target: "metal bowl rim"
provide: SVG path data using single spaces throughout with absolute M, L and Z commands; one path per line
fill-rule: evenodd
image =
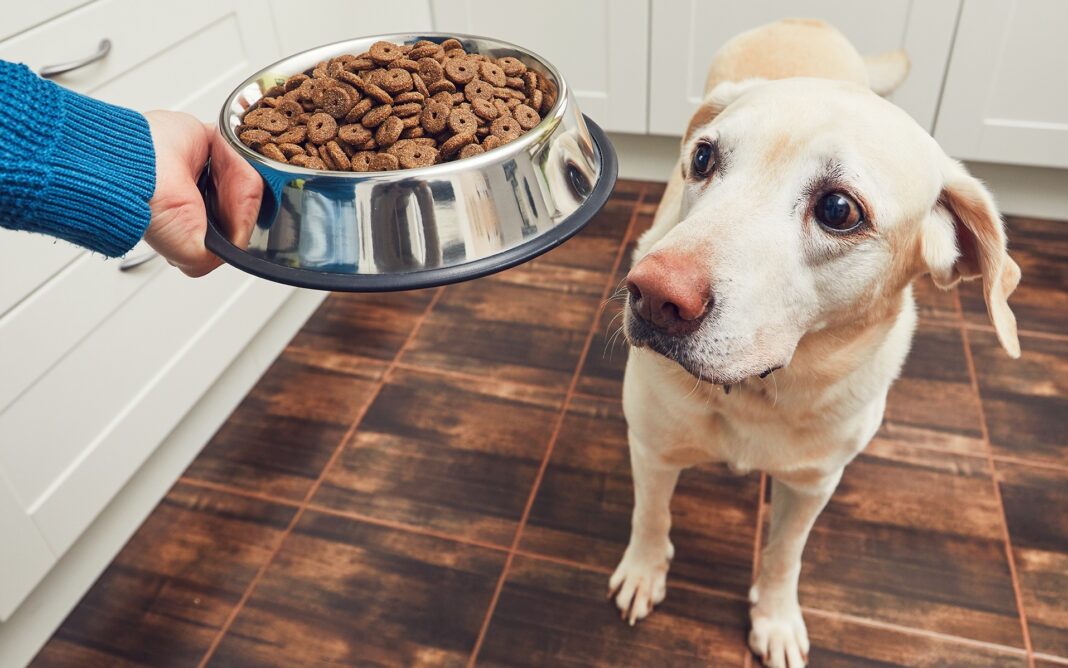
M 405 41 L 412 38 L 468 39 L 489 42 L 499 47 L 514 49 L 534 59 L 551 73 L 555 79 L 558 89 L 557 101 L 539 124 L 513 141 L 475 157 L 462 159 L 465 169 L 477 169 L 482 165 L 505 160 L 548 138 L 559 124 L 570 93 L 567 84 L 555 66 L 539 54 L 513 43 L 485 36 L 451 32 L 423 32 L 419 33 L 392 33 L 357 37 L 321 45 L 291 54 L 259 70 L 236 87 L 227 98 L 219 117 L 219 126 L 224 140 L 248 161 L 258 163 L 274 171 L 292 174 L 298 177 L 331 177 L 357 181 L 399 176 L 416 179 L 426 176 L 437 176 L 453 167 L 459 160 L 436 164 L 428 167 L 372 172 L 357 172 L 334 170 L 316 170 L 287 164 L 272 160 L 250 149 L 235 136 L 228 120 L 237 97 L 248 87 L 278 66 L 317 50 L 324 50 L 355 42 L 378 41 Z

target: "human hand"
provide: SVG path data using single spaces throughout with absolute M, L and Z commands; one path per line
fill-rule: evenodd
M 203 198 L 197 186 L 197 180 L 210 154 L 212 161 L 212 175 L 216 188 L 221 224 L 227 237 L 238 246 L 245 247 L 251 235 L 261 201 L 263 184 L 255 170 L 228 146 L 217 129 L 201 122 L 189 114 L 167 111 L 153 111 L 146 114 L 156 152 L 156 189 L 150 202 L 151 220 L 145 236 L 145 241 L 172 265 L 191 277 L 203 276 L 221 264 L 221 260 L 205 247 L 206 213 Z

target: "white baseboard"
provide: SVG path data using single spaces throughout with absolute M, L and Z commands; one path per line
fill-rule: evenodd
M 0 626 L 0 668 L 19 668 L 28 664 L 206 443 L 325 297 L 327 293 L 297 290 L 275 313 L 130 480 L 8 620 Z
M 986 182 L 993 192 L 1004 215 L 1068 220 L 1068 170 L 988 163 L 967 162 L 967 168 L 976 176 Z M 609 133 L 609 137 L 616 149 L 619 159 L 619 178 L 659 181 L 666 181 L 677 165 L 680 137 Z

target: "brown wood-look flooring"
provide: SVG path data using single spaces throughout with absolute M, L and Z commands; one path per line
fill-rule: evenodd
M 634 629 L 624 625 L 605 596 L 607 579 L 627 541 L 632 492 L 620 392 L 626 348 L 614 335 L 619 301 L 610 299 L 622 282 L 637 235 L 651 223 L 663 186 L 623 180 L 603 212 L 576 239 L 529 264 L 483 280 L 429 291 L 386 295 L 332 295 L 286 349 L 40 652 L 34 666 L 468 666 L 749 666 L 746 591 L 765 531 L 767 481 L 709 465 L 684 473 L 673 502 L 675 557 L 665 604 Z M 839 489 L 816 524 L 804 560 L 800 594 L 812 638 L 812 666 L 1068 666 L 1068 222 L 1010 219 L 1008 234 L 1025 279 L 1012 302 L 1020 321 L 1023 358 L 1013 362 L 998 349 L 975 284 L 947 293 L 917 282 L 920 324 L 909 361 L 889 397 L 886 418 L 871 446 L 847 470 Z

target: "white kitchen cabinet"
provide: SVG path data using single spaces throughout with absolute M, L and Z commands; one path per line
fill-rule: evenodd
M 958 158 L 982 161 L 1068 168 L 1068 86 L 1064 84 L 1068 65 L 1068 49 L 1065 45 L 1064 31 L 1068 24 L 1068 3 L 1061 0 L 965 0 L 962 11 L 934 136 L 950 154 Z
M 429 0 L 390 0 L 382 3 L 356 2 L 349 0 L 307 0 L 300 2 L 289 0 L 272 0 L 271 5 L 274 13 L 280 45 L 286 55 L 329 43 L 378 34 L 430 31 L 432 27 Z
M 492 37 L 514 43 L 542 56 L 557 67 L 574 93 L 582 111 L 608 131 L 645 133 L 647 124 L 648 34 L 649 0 L 544 0 L 534 3 L 511 0 L 432 0 L 434 27 L 438 32 L 457 32 Z
M 0 231 L 0 485 L 0 623 L 6 619 L 99 515 L 261 329 L 294 293 L 294 288 L 261 281 L 224 266 L 205 279 L 190 280 L 158 259 L 124 272 L 120 260 L 111 260 L 45 236 Z M 180 4 L 143 3 L 138 0 L 97 0 L 93 2 L 46 1 L 37 9 L 16 11 L 22 31 L 0 43 L 0 59 L 25 62 L 34 70 L 91 54 L 103 38 L 112 40 L 111 51 L 96 62 L 56 78 L 57 83 L 104 100 L 141 110 L 161 108 L 191 112 L 206 121 L 214 121 L 226 96 L 243 78 L 280 57 L 274 20 L 264 6 L 252 0 L 188 0 Z M 142 243 L 128 258 L 146 250 Z M 302 322 L 286 323 L 294 332 Z
M 850 0 L 804 0 L 797 2 L 782 0 L 742 3 L 719 0 L 652 0 L 652 10 L 649 132 L 653 134 L 680 135 L 703 97 L 708 65 L 717 49 L 732 36 L 765 23 L 792 16 L 823 19 L 838 27 L 865 55 L 906 48 L 912 63 L 912 70 L 904 85 L 890 98 L 905 109 L 925 128 L 932 129 L 942 83 L 942 77 L 951 47 L 959 0 L 890 0 L 858 3 Z
M 215 121 L 226 95 L 248 75 L 279 57 L 273 20 L 260 4 L 249 0 L 186 0 L 181 3 L 150 3 L 137 0 L 97 0 L 74 9 L 57 18 L 0 43 L 0 59 L 23 62 L 36 71 L 47 65 L 76 60 L 94 52 L 102 39 L 111 39 L 111 51 L 99 61 L 53 79 L 59 84 L 106 101 L 144 111 L 160 108 L 189 111 L 206 121 Z

